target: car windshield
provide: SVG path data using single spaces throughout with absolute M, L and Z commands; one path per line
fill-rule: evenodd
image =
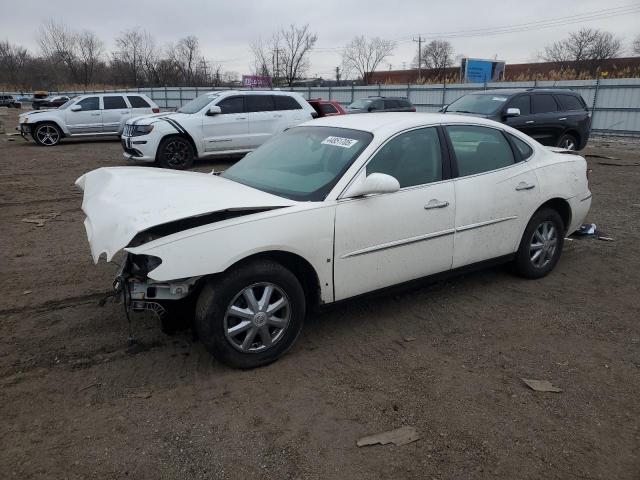
M 245 185 L 276 195 L 298 201 L 322 201 L 357 157 L 372 140 L 373 134 L 363 131 L 332 127 L 306 126 L 293 128 L 273 138 L 224 172 L 221 176 Z
M 371 99 L 360 99 L 353 102 L 353 103 L 348 106 L 348 108 L 355 109 L 362 109 L 367 107 L 367 106 L 373 102 L 373 100 Z
M 205 107 L 212 101 L 220 95 L 220 92 L 211 92 L 199 96 L 192 100 L 187 103 L 176 111 L 180 113 L 191 114 L 197 113 Z
M 508 96 L 497 94 L 470 94 L 462 97 L 450 104 L 445 111 L 449 112 L 470 113 L 479 114 L 493 114 L 502 107 L 508 99 Z

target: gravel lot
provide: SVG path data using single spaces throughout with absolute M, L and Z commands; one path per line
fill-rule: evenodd
M 416 479 L 504 478 L 509 479 L 640 479 L 640 193 L 640 141 L 595 139 L 585 153 L 619 159 L 590 158 L 594 199 L 589 219 L 616 241 L 584 239 L 566 243 L 562 259 L 553 274 L 537 282 L 519 279 L 502 266 L 443 282 L 344 303 L 311 317 L 293 350 L 274 365 L 251 371 L 236 371 L 220 366 L 188 332 L 169 337 L 162 334 L 153 316 L 137 316 L 133 326 L 141 344 L 133 350 L 126 347 L 127 329 L 121 306 L 97 307 L 97 299 L 109 289 L 116 267 L 112 264 L 93 265 L 82 222 L 81 196 L 72 183 L 80 174 L 98 167 L 124 164 L 118 141 L 74 141 L 52 148 L 40 148 L 17 137 L 0 136 L 0 323 L 0 469 L 3 478 L 123 478 Z M 416 427 L 421 439 L 405 446 L 355 446 L 360 437 L 406 425 Z M 547 379 L 562 389 L 562 393 L 534 393 L 520 378 Z M 196 164 L 197 171 L 226 167 L 228 160 Z M 52 217 L 40 227 L 22 220 L 42 215 Z M 9 133 L 16 124 L 16 111 L 4 119 Z

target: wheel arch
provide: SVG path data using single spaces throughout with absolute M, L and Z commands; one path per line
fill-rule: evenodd
M 222 272 L 216 275 L 222 274 L 240 266 L 258 260 L 272 260 L 282 265 L 294 274 L 302 286 L 308 306 L 315 306 L 321 304 L 321 291 L 320 280 L 317 272 L 310 262 L 298 254 L 282 250 L 269 250 L 252 254 L 235 262 Z
M 571 207 L 568 201 L 564 199 L 559 197 L 555 197 L 548 200 L 541 204 L 536 210 L 532 216 L 539 211 L 545 208 L 550 208 L 556 211 L 560 216 L 564 224 L 565 230 L 570 226 L 572 219 L 572 212 Z
M 30 125 L 32 126 L 30 127 L 34 130 L 38 128 L 41 124 L 51 123 L 53 124 L 60 130 L 62 137 L 67 137 L 68 133 L 60 122 L 55 119 L 44 119 L 40 120 L 40 119 Z
M 199 151 L 193 139 L 189 133 L 185 131 L 185 133 L 177 132 L 168 133 L 162 136 L 158 142 L 158 146 L 168 138 L 179 137 L 184 138 L 189 141 L 190 144 L 193 149 L 194 155 L 196 159 L 200 156 Z M 159 154 L 159 147 L 156 153 L 156 161 Z
M 563 131 L 562 134 L 558 138 L 558 142 L 562 136 L 567 135 L 571 135 L 575 138 L 577 143 L 577 147 L 581 146 L 582 144 L 583 139 L 579 131 L 571 127 L 570 127 Z

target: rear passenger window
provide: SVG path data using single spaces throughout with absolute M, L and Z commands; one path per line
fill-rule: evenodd
M 221 109 L 223 114 L 229 114 L 242 113 L 244 110 L 244 104 L 242 95 L 241 96 L 233 97 L 227 98 L 223 100 L 217 104 Z
M 104 110 L 115 109 L 124 109 L 128 108 L 123 97 L 121 96 L 104 96 L 103 99 Z
M 515 159 L 510 145 L 500 130 L 491 128 L 475 126 L 448 126 L 446 129 L 451 140 L 457 163 L 459 176 L 473 175 L 506 167 L 515 164 Z
M 133 109 L 134 108 L 151 108 L 151 107 L 146 100 L 139 96 L 133 95 L 135 96 L 127 96 L 128 99 Z
M 393 109 L 400 108 L 399 102 L 396 100 L 385 100 L 384 103 L 384 108 L 387 109 Z
M 374 173 L 382 173 L 390 175 L 398 180 L 401 188 L 425 184 L 442 180 L 442 163 L 440 145 L 436 128 L 431 127 L 411 131 L 397 136 L 384 145 L 367 165 L 366 170 L 367 175 Z
M 287 95 L 274 95 L 275 110 L 291 110 L 302 109 L 302 106 L 297 102 L 295 98 Z
M 557 100 L 559 100 L 562 110 L 568 111 L 575 110 L 585 110 L 584 106 L 578 98 L 572 95 L 565 95 L 561 94 L 556 96 Z
M 273 96 L 269 95 L 247 95 L 245 98 L 245 107 L 247 112 L 252 112 L 271 111 L 275 110 Z
M 539 94 L 532 96 L 532 100 L 533 112 L 536 114 L 552 112 L 559 111 L 555 100 L 553 96 L 549 94 Z
M 533 153 L 533 149 L 525 142 L 521 140 L 517 137 L 513 135 L 508 134 L 511 140 L 512 140 L 520 154 L 522 160 L 529 158 Z
M 86 111 L 99 110 L 99 98 L 97 97 L 88 97 L 81 100 L 76 104 L 82 106 L 82 111 Z
M 520 111 L 520 115 L 530 115 L 530 95 L 523 95 L 515 98 L 508 104 L 507 108 L 518 108 Z
M 319 105 L 320 111 L 321 113 L 326 114 L 334 114 L 339 112 L 337 110 L 333 105 L 329 104 L 321 104 Z

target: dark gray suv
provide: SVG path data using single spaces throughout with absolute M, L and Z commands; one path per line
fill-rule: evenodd
M 381 112 L 416 112 L 415 108 L 408 99 L 401 97 L 392 97 L 372 96 L 365 98 L 356 100 L 345 108 L 347 114 L 356 113 Z
M 478 116 L 504 123 L 523 132 L 544 145 L 555 146 L 572 150 L 580 150 L 585 147 L 590 134 L 591 116 L 584 100 L 578 93 L 564 89 L 501 89 L 475 92 L 461 97 L 442 109 L 447 113 L 461 114 Z

